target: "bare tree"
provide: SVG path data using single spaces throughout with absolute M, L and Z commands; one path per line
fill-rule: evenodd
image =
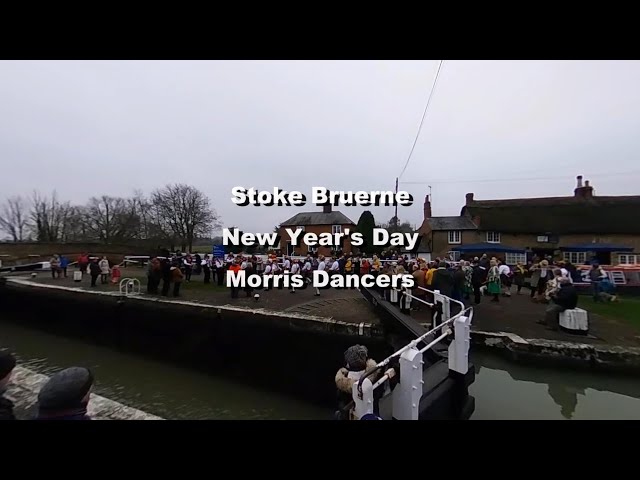
M 118 197 L 111 197 L 103 194 L 100 198 L 92 197 L 85 208 L 86 217 L 88 230 L 92 237 L 106 243 L 112 243 L 118 241 L 126 241 L 139 237 L 139 220 L 136 202 L 131 200 Z
M 0 213 L 0 230 L 3 230 L 11 236 L 14 242 L 19 242 L 23 241 L 26 228 L 28 224 L 28 212 L 26 203 L 21 196 L 15 196 L 7 199 L 6 203 L 3 207 Z
M 71 208 L 69 202 L 61 203 L 58 199 L 55 190 L 50 198 L 41 196 L 38 192 L 34 192 L 32 199 L 32 206 L 31 215 L 32 225 L 37 241 L 46 242 L 55 242 L 61 239 L 61 235 L 64 229 L 65 224 L 69 219 L 69 212 Z
M 86 211 L 86 207 L 80 206 L 71 206 L 65 211 L 64 221 L 60 233 L 60 240 L 63 242 L 68 242 L 92 240 L 89 230 Z
M 219 226 L 218 217 L 215 211 L 210 205 L 209 199 L 204 194 L 194 187 L 183 184 L 177 184 L 166 186 L 153 192 L 151 198 L 158 227 L 165 233 L 171 232 L 180 242 L 183 251 L 187 248 L 192 249 L 194 238 L 205 235 L 211 235 L 213 229 Z

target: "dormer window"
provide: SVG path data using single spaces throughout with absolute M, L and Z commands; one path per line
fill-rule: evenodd
M 486 238 L 487 243 L 499 243 L 501 242 L 500 233 L 498 232 L 487 232 Z

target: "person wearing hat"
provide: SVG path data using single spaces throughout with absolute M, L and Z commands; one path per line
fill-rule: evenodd
M 89 369 L 81 367 L 72 367 L 61 371 L 50 377 L 38 394 L 38 420 L 91 420 L 87 413 L 87 408 L 90 397 L 90 392 L 94 379 L 93 375 Z
M 15 367 L 16 363 L 15 357 L 7 350 L 0 350 L 0 420 L 16 420 L 13 411 L 13 402 L 3 396 L 11 379 L 12 372 Z
M 335 382 L 339 398 L 339 411 L 342 411 L 353 400 L 353 385 L 360 380 L 366 371 L 375 368 L 377 362 L 369 357 L 367 347 L 363 345 L 353 345 L 344 352 L 345 366 L 339 369 L 335 376 Z M 367 377 L 374 384 L 379 378 L 379 371 Z M 395 372 L 394 368 L 390 368 L 385 371 L 385 375 L 391 378 L 395 376 Z M 349 413 L 350 419 L 355 419 L 353 409 Z M 382 389 L 378 392 L 382 393 Z

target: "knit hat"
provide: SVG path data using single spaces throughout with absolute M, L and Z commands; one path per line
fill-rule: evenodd
M 366 367 L 366 363 L 368 355 L 368 350 L 366 346 L 360 345 L 353 345 L 346 350 L 344 354 L 345 362 L 348 368 L 352 370 L 357 371 L 364 370 Z
M 0 380 L 2 380 L 8 376 L 12 371 L 16 365 L 16 361 L 14 356 L 7 350 L 0 350 Z
M 382 420 L 382 418 L 372 413 L 367 413 L 360 418 L 360 420 Z
M 77 367 L 72 367 L 61 371 L 52 376 L 42 388 L 39 393 L 38 398 L 39 407 L 41 411 L 51 411 L 72 409 L 81 407 L 83 399 L 89 391 L 94 381 L 93 374 L 87 368 Z

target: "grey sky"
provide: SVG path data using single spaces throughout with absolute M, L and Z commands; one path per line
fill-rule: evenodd
M 231 187 L 238 185 L 268 189 L 278 186 L 310 195 L 312 185 L 322 185 L 334 190 L 390 190 L 407 159 L 437 66 L 438 61 L 170 61 L 15 62 L 0 62 L 0 158 L 2 177 L 0 200 L 15 194 L 29 195 L 34 188 L 46 194 L 55 188 L 62 199 L 83 204 L 91 195 L 129 196 L 136 187 L 146 193 L 169 182 L 185 182 L 200 188 L 210 197 L 225 226 L 237 225 L 246 231 L 270 231 L 274 225 L 301 211 L 316 209 L 313 205 L 298 208 L 237 207 L 231 203 Z M 599 195 L 637 194 L 640 166 L 636 163 L 640 145 L 640 61 L 445 61 L 423 130 L 410 163 L 401 181 L 426 181 L 433 185 L 433 215 L 458 215 L 467 191 L 482 199 L 571 194 L 577 173 L 586 175 Z M 416 197 L 415 206 L 400 208 L 399 217 L 420 225 L 426 185 L 400 185 Z M 372 208 L 376 221 L 386 221 L 393 215 L 393 207 Z M 545 178 L 537 181 L 467 182 L 477 179 Z M 355 222 L 364 208 L 344 207 L 340 209 Z

